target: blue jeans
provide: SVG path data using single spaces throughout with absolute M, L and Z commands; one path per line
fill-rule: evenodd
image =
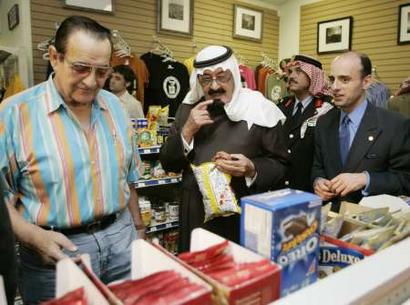
M 117 280 L 130 278 L 131 266 L 131 243 L 136 237 L 136 231 L 128 209 L 125 209 L 113 224 L 104 229 L 91 234 L 84 233 L 67 236 L 78 247 L 79 251 L 71 254 L 74 256 L 80 253 L 89 253 L 91 260 L 92 268 L 95 274 L 105 283 L 109 283 Z M 28 305 L 37 304 L 41 302 L 55 297 L 55 266 L 48 266 L 43 263 L 39 255 L 26 247 L 20 246 L 20 270 L 19 289 L 25 304 Z M 69 251 L 65 252 L 70 255 Z

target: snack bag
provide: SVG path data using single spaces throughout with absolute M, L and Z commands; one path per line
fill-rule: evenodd
M 163 169 L 161 164 L 159 160 L 155 161 L 153 168 L 152 166 L 151 176 L 155 178 L 162 178 L 166 176 L 164 169 Z
M 223 216 L 229 216 L 235 213 L 240 213 L 240 208 L 238 205 L 237 200 L 230 186 L 231 176 L 220 171 L 216 167 L 214 162 L 207 162 L 197 166 L 191 164 L 192 169 L 198 184 L 201 193 L 203 197 L 204 208 L 205 212 L 205 218 L 204 223 L 216 217 Z
M 147 113 L 148 123 L 148 129 L 157 131 L 156 130 L 158 129 L 158 122 L 159 114 L 161 110 L 161 106 L 157 105 L 150 105 L 148 109 L 148 115 Z
M 166 106 L 160 109 L 158 116 L 158 122 L 159 126 L 167 126 L 168 124 L 169 109 L 169 105 Z

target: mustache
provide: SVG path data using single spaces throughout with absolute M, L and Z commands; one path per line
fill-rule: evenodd
M 289 85 L 291 83 L 297 83 L 297 82 L 294 78 L 290 78 L 288 81 Z
M 208 94 L 210 95 L 219 94 L 223 94 L 227 91 L 223 90 L 225 89 L 219 88 L 215 90 L 213 89 L 209 89 Z

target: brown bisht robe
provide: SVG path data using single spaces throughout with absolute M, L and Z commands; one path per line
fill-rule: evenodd
M 204 223 L 204 208 L 200 191 L 190 166 L 191 162 L 197 166 L 204 162 L 209 162 L 218 151 L 223 151 L 230 153 L 243 154 L 253 162 L 258 176 L 249 189 L 243 177 L 232 177 L 231 184 L 239 203 L 239 199 L 246 195 L 277 189 L 280 181 L 284 176 L 287 159 L 287 152 L 281 122 L 272 128 L 262 127 L 254 124 L 249 131 L 245 121 L 233 122 L 224 113 L 213 117 L 214 124 L 203 126 L 194 137 L 194 149 L 185 157 L 184 148 L 181 137 L 181 130 L 190 113 L 191 109 L 196 105 L 181 104 L 178 111 L 168 139 L 161 148 L 160 159 L 164 170 L 178 172 L 183 170 L 182 189 L 182 201 L 180 207 L 179 251 L 189 251 L 190 237 L 191 231 L 198 226 L 204 228 L 230 240 L 239 243 L 240 219 L 239 215 L 224 217 L 218 217 Z

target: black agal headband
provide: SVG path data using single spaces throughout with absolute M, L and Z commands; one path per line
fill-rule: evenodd
M 193 66 L 195 67 L 193 68 L 202 68 L 214 65 L 222 62 L 228 59 L 233 53 L 232 49 L 226 46 L 222 46 L 226 49 L 226 52 L 214 58 L 198 62 L 197 60 L 194 60 Z

